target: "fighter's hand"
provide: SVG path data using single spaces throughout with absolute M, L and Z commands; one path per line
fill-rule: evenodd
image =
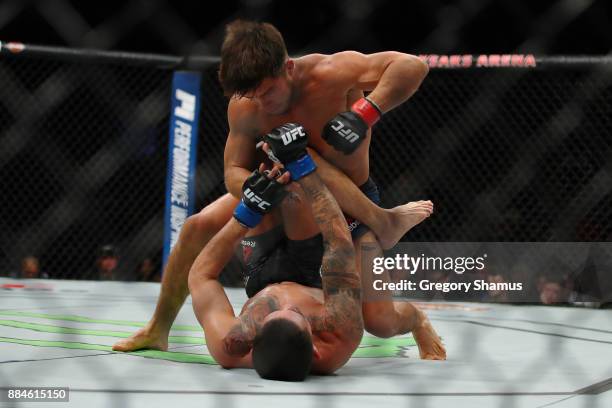
M 264 137 L 264 141 L 268 146 L 267 152 L 271 160 L 282 163 L 285 167 L 290 172 L 292 180 L 297 180 L 315 171 L 316 165 L 306 150 L 308 141 L 306 132 L 303 126 L 293 123 L 287 123 L 274 129 Z
M 233 215 L 240 224 L 248 228 L 253 228 L 259 224 L 265 214 L 269 212 L 284 199 L 287 194 L 285 186 L 290 180 L 290 176 L 288 172 L 279 165 L 275 165 L 272 170 L 266 170 L 264 164 L 261 164 L 259 168 L 252 173 L 246 180 L 242 189 L 243 192 L 241 201 L 236 208 Z
M 340 113 L 325 125 L 322 136 L 325 141 L 336 149 L 346 154 L 352 154 L 366 137 L 368 128 L 372 127 L 382 116 L 382 112 L 375 103 L 366 98 L 361 98 L 353 104 L 350 111 Z

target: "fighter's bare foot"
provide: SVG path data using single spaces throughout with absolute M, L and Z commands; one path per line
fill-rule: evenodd
M 160 331 L 153 329 L 146 325 L 145 327 L 137 331 L 131 336 L 129 338 L 123 339 L 115 343 L 112 348 L 115 351 L 121 351 L 126 352 L 144 349 L 152 349 L 156 350 L 167 351 L 168 347 L 168 333 L 163 333 Z
M 445 348 L 430 322 L 425 313 L 419 310 L 418 323 L 412 331 L 413 336 L 418 346 L 421 359 L 428 360 L 446 360 L 446 352 Z
M 407 232 L 432 214 L 434 207 L 432 201 L 415 201 L 386 210 L 388 217 L 388 225 L 381 231 L 375 231 L 381 247 L 385 250 L 392 248 Z

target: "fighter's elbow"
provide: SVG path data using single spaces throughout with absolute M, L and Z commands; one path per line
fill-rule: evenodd
M 336 257 L 348 258 L 353 259 L 355 255 L 354 245 L 350 234 L 345 226 L 338 227 L 334 225 L 331 229 L 333 231 L 335 230 L 334 238 L 329 242 L 329 246 L 333 251 Z
M 354 259 L 356 255 L 355 252 L 354 246 L 352 241 L 350 238 L 347 240 L 341 240 L 337 245 L 337 250 L 338 254 L 343 257 L 349 259 Z
M 209 263 L 204 267 L 194 263 L 188 274 L 188 278 L 187 282 L 189 291 L 193 298 L 199 297 L 206 298 L 206 292 L 207 286 L 210 281 L 216 280 L 216 278 L 212 272 L 212 268 L 208 268 Z
M 410 74 L 410 76 L 419 80 L 419 83 L 427 76 L 429 71 L 429 67 L 427 63 L 417 56 L 413 55 L 404 54 L 403 60 L 407 70 Z
M 332 242 L 326 242 L 327 247 L 322 260 L 322 266 L 328 270 L 351 270 L 351 266 L 355 265 L 355 252 L 353 244 L 350 240 L 337 239 Z M 356 275 L 357 279 L 358 275 Z
M 224 183 L 227 191 L 235 197 L 241 199 L 241 183 L 237 179 L 237 172 L 235 166 L 226 166 L 224 172 Z
M 229 166 L 225 165 L 224 174 L 224 183 L 226 187 L 227 190 L 230 191 L 230 188 L 232 184 L 232 173 L 231 166 Z

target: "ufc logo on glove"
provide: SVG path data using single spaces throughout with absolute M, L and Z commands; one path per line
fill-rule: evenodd
M 262 210 L 266 210 L 271 204 L 258 196 L 249 188 L 247 188 L 244 192 L 244 197 L 246 197 L 249 201 L 253 203 L 257 203 L 257 207 L 261 208 Z
M 349 142 L 352 143 L 359 139 L 359 136 L 349 128 L 344 129 L 344 126 L 345 127 L 343 123 L 339 121 L 337 121 L 335 127 L 333 124 L 331 127 L 334 131 L 338 132 L 341 136 Z
M 281 135 L 281 138 L 285 146 L 286 145 L 287 145 L 294 141 L 299 137 L 305 137 L 306 135 L 302 126 L 299 126 Z

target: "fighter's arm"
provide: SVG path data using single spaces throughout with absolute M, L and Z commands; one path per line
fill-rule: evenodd
M 356 270 L 355 253 L 347 223 L 336 201 L 316 172 L 316 166 L 307 151 L 307 135 L 302 125 L 292 123 L 288 123 L 274 129 L 264 137 L 264 150 L 272 152 L 291 174 L 291 179 L 299 183 L 304 191 L 314 217 L 323 237 L 324 250 L 321 269 L 324 297 L 324 312 L 320 319 L 310 320 L 314 330 L 339 337 L 346 342 L 358 343 L 363 332 L 363 324 L 361 308 L 361 288 L 360 275 Z M 288 138 L 287 134 L 295 137 Z
M 322 134 L 323 139 L 334 148 L 346 154 L 352 154 L 366 138 L 368 130 L 379 120 L 382 114 L 392 109 L 405 101 L 414 94 L 427 74 L 428 66 L 417 57 L 397 52 L 385 52 L 367 55 L 352 51 L 348 51 L 331 55 L 322 64 L 321 76 L 337 85 L 342 87 L 347 94 L 354 90 L 373 91 L 366 97 L 362 97 L 352 104 L 349 111 L 339 113 L 325 125 Z
M 353 51 L 346 51 L 330 56 L 330 64 L 346 83 L 352 84 L 351 88 L 355 88 L 365 91 L 372 91 L 367 97 L 384 113 L 394 108 L 407 100 L 417 91 L 428 72 L 428 65 L 416 56 L 392 51 L 376 53 L 368 55 Z
M 196 258 L 189 273 L 188 284 L 192 299 L 193 308 L 199 322 L 204 329 L 208 347 L 215 360 L 224 367 L 239 367 L 248 365 L 248 359 L 244 358 L 250 347 L 244 351 L 240 343 L 243 339 L 232 337 L 237 327 L 251 328 L 249 320 L 245 321 L 243 317 L 237 319 L 223 288 L 217 280 L 220 273 L 231 258 L 238 243 L 245 235 L 249 228 L 253 228 L 261 221 L 262 217 L 282 201 L 285 195 L 284 186 L 289 180 L 289 174 L 280 172 L 277 166 L 267 173 L 262 163 L 259 169 L 251 173 L 242 186 L 242 198 L 235 210 L 233 218 L 212 238 Z M 254 310 L 250 315 L 254 318 L 259 310 Z M 238 340 L 238 343 L 227 339 Z
M 305 192 L 312 209 L 315 220 L 321 231 L 324 244 L 324 251 L 321 268 L 325 307 L 325 313 L 321 318 L 311 321 L 314 330 L 333 333 L 349 342 L 359 342 L 363 333 L 363 322 L 361 308 L 361 285 L 359 273 L 356 269 L 355 252 L 346 221 L 337 203 L 316 172 L 297 180 Z
M 229 132 L 225 147 L 224 156 L 224 177 L 227 190 L 236 198 L 240 198 L 242 185 L 251 172 L 254 167 L 256 156 L 256 140 L 259 134 L 255 124 L 253 109 L 249 106 L 249 102 L 232 98 L 229 103 L 228 108 L 228 116 Z
M 238 321 L 232 307 L 222 286 L 217 279 L 223 268 L 229 261 L 237 244 L 244 236 L 248 230 L 232 217 L 229 222 L 211 239 L 196 259 L 189 273 L 188 284 L 192 299 L 192 303 L 195 314 L 200 324 L 205 330 L 206 344 L 211 354 L 220 365 L 227 368 L 241 366 L 241 359 L 230 355 L 225 351 L 223 343 L 224 338 Z

